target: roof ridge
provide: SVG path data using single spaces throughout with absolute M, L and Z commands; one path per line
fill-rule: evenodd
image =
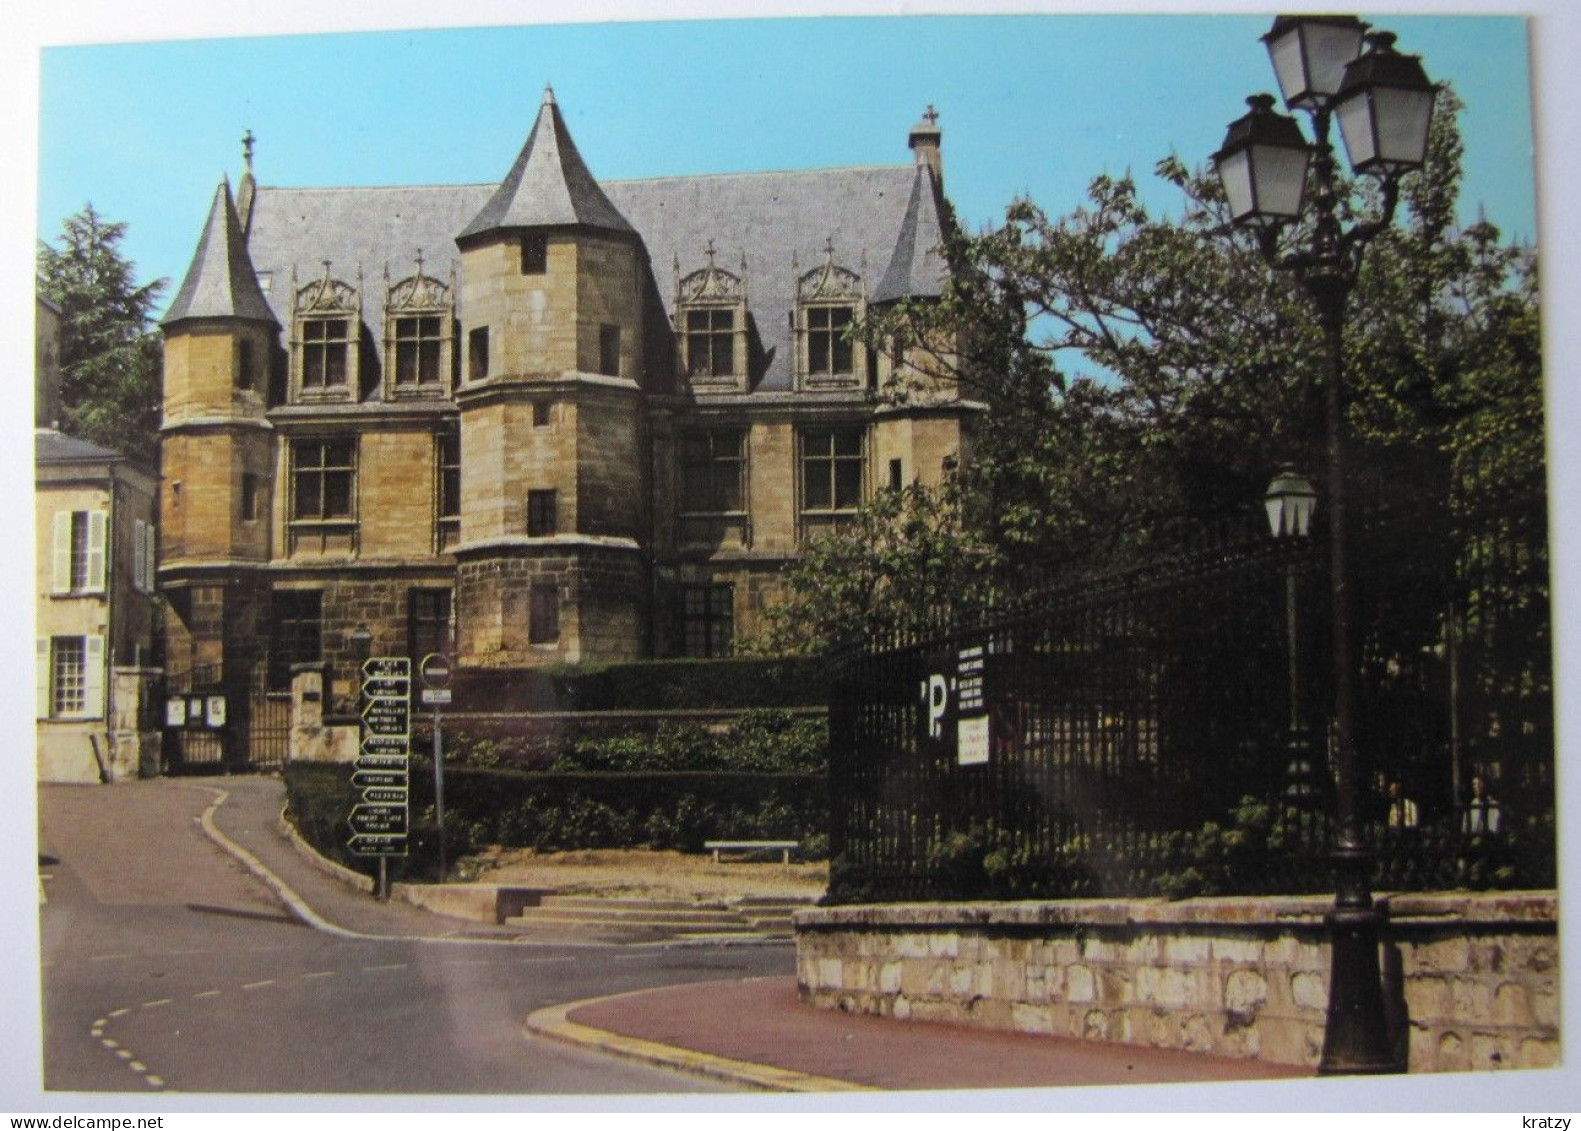
M 640 184 L 669 180 L 697 180 L 733 177 L 755 177 L 801 175 L 824 175 L 848 172 L 912 172 L 913 166 L 905 163 L 826 166 L 806 168 L 662 174 L 640 177 L 605 179 L 598 181 L 604 187 Z M 393 191 L 421 189 L 448 190 L 475 188 L 480 190 L 497 187 L 497 182 L 469 182 L 383 185 L 302 185 L 258 184 L 257 191 L 367 192 L 385 190 Z

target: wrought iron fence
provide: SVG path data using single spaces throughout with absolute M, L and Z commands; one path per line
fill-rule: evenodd
M 1243 534 L 1105 577 L 1088 578 L 967 620 L 928 614 L 838 659 L 831 701 L 833 901 L 1324 891 L 1330 889 L 1329 592 L 1324 532 L 1302 540 Z M 1544 886 L 1554 882 L 1552 713 L 1543 492 L 1529 477 L 1510 487 L 1471 474 L 1458 491 L 1376 504 L 1359 515 L 1353 535 L 1353 611 L 1361 669 L 1358 733 L 1381 889 Z M 1473 776 L 1483 778 L 1498 809 L 1497 828 L 1465 805 Z

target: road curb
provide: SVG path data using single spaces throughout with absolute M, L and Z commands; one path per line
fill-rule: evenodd
M 873 1087 L 773 1066 L 728 1058 L 610 1032 L 569 1020 L 569 1012 L 587 1006 L 634 997 L 653 991 L 643 990 L 541 1008 L 528 1016 L 524 1028 L 531 1035 L 661 1067 L 769 1092 L 834 1092 L 877 1091 Z

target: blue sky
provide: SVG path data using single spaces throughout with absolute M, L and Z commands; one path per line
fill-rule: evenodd
M 1249 94 L 1273 87 L 1261 36 L 1269 16 L 1028 15 L 703 21 L 482 28 L 54 47 L 41 62 L 38 236 L 52 240 L 62 219 L 91 201 L 102 215 L 130 225 L 125 247 L 143 279 L 168 277 L 167 301 L 180 283 L 219 175 L 240 175 L 240 135 L 249 127 L 257 137 L 257 176 L 266 184 L 321 185 L 489 182 L 504 174 L 528 130 L 545 82 L 552 82 L 582 152 L 599 178 L 907 162 L 906 131 L 930 102 L 941 112 L 948 191 L 965 221 L 991 223 L 1015 194 L 1028 193 L 1054 215 L 1070 210 L 1096 173 L 1134 170 L 1157 206 L 1170 208 L 1178 198 L 1149 173 L 1157 159 L 1175 151 L 1191 163 L 1205 162 Z M 1453 82 L 1466 102 L 1466 217 L 1480 205 L 1514 239 L 1536 236 L 1526 21 L 1504 17 L 1373 17 L 1400 35 L 1400 50 L 1421 54 L 1432 77 Z

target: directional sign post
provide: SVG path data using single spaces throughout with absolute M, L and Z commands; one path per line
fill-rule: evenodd
M 368 659 L 362 666 L 361 708 L 361 746 L 352 777 L 353 787 L 359 791 L 359 798 L 347 819 L 352 834 L 347 847 L 354 853 L 379 859 L 378 899 L 389 899 L 387 858 L 406 855 L 409 830 L 409 761 L 411 690 L 411 660 L 405 656 Z

